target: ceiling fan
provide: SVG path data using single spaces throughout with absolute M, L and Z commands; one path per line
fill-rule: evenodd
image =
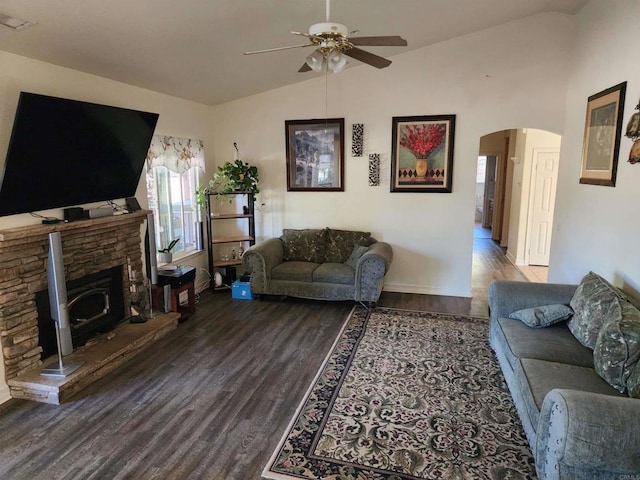
M 348 37 L 349 33 L 358 33 L 349 31 L 344 24 L 330 22 L 330 0 L 326 0 L 326 22 L 314 24 L 309 29 L 308 33 L 292 31 L 290 33 L 296 35 L 306 37 L 309 43 L 247 52 L 243 54 L 248 55 L 273 52 L 283 50 L 306 47 L 317 47 L 308 57 L 305 62 L 297 72 L 305 72 L 310 71 L 325 72 L 330 71 L 336 73 L 345 68 L 347 61 L 345 55 L 377 68 L 386 68 L 393 62 L 387 59 L 359 48 L 359 46 L 407 46 L 407 41 L 399 36 L 384 36 Z

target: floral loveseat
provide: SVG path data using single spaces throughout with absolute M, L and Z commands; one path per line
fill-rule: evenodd
M 640 313 L 625 294 L 594 273 L 588 273 L 579 286 L 573 285 L 499 281 L 492 283 L 489 290 L 490 324 L 490 340 L 501 367 L 535 459 L 538 479 L 605 479 L 640 478 Z
M 281 295 L 305 298 L 331 300 L 351 300 L 373 304 L 378 300 L 383 287 L 385 275 L 393 258 L 392 248 L 388 243 L 376 241 L 368 232 L 353 231 L 325 228 L 296 230 L 292 229 L 284 229 L 281 237 L 269 239 L 249 248 L 243 255 L 243 264 L 250 273 L 250 287 L 253 294 Z

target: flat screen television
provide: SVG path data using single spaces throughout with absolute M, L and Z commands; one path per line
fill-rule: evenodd
M 10 215 L 118 199 L 134 196 L 159 114 L 30 93 L 21 92 L 9 144 L 0 187 L 0 216 Z

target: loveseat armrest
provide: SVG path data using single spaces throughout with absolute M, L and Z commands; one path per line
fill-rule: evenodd
M 247 249 L 243 255 L 242 260 L 243 265 L 251 274 L 250 284 L 252 292 L 258 294 L 268 294 L 271 275 L 271 269 L 275 266 L 283 262 L 284 251 L 283 250 L 283 244 L 280 238 L 270 238 Z
M 391 246 L 385 242 L 377 242 L 369 246 L 367 251 L 359 259 L 356 265 L 355 280 L 355 300 L 365 302 L 376 303 L 382 290 L 384 282 L 384 277 L 393 259 L 393 251 Z
M 640 417 L 640 399 L 607 395 L 567 389 L 553 389 L 546 396 L 539 416 L 535 456 L 538 475 L 541 480 L 573 478 L 604 479 L 636 478 L 640 471 L 640 429 L 637 422 Z
M 515 281 L 495 281 L 490 284 L 488 296 L 490 316 L 493 319 L 507 317 L 512 313 L 518 310 L 554 304 L 569 304 L 578 285 L 534 283 Z

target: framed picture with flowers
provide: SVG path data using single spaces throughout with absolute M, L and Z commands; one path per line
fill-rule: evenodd
M 434 115 L 428 116 L 393 117 L 392 126 L 391 192 L 421 192 L 450 193 L 452 189 L 452 176 L 455 126 L 455 115 Z

